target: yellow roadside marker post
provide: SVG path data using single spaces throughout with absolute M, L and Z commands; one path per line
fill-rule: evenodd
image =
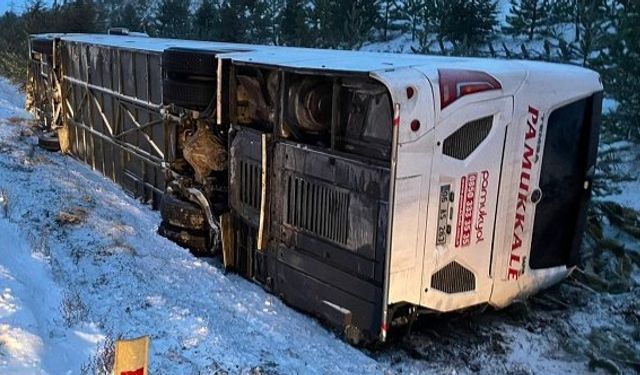
M 114 375 L 148 375 L 148 357 L 150 340 L 149 336 L 144 336 L 139 338 L 128 340 L 117 340 L 115 346 Z

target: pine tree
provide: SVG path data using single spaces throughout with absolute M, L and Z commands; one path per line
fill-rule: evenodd
M 433 17 L 433 29 L 437 31 L 441 40 L 446 40 L 454 44 L 455 53 L 459 53 L 464 54 L 473 53 L 481 43 L 485 43 L 493 37 L 498 24 L 497 17 L 497 3 L 493 0 L 432 0 L 429 5 L 433 11 L 429 10 L 429 17 Z
M 184 38 L 190 36 L 191 32 L 190 11 L 191 0 L 162 0 L 159 6 L 157 15 L 158 29 L 159 35 L 163 37 L 174 38 Z
M 603 57 L 602 68 L 606 92 L 619 103 L 612 119 L 619 133 L 626 138 L 637 142 L 640 141 L 640 128 L 638 124 L 638 113 L 640 113 L 640 58 L 640 3 L 636 0 L 621 0 L 619 5 L 616 9 L 615 26 L 616 33 L 610 33 L 610 39 L 607 45 L 606 53 Z
M 94 33 L 103 32 L 106 28 L 105 20 L 99 19 L 100 10 L 97 4 L 92 0 L 75 0 L 68 1 L 61 5 L 53 8 L 49 16 L 52 21 L 51 30 L 49 31 L 56 32 L 87 33 Z
M 312 3 L 312 11 L 310 12 L 311 26 L 317 41 L 317 46 L 328 48 L 353 48 L 358 47 L 372 36 L 375 26 L 379 23 L 378 4 L 378 0 L 314 0 Z
M 0 74 L 15 83 L 24 87 L 24 81 L 27 76 L 27 61 L 28 57 L 27 48 L 27 32 L 23 18 L 10 11 L 6 11 L 0 18 Z
M 194 15 L 194 20 L 193 25 L 195 38 L 202 40 L 213 40 L 215 37 L 215 28 L 217 23 L 219 23 L 219 12 L 213 0 L 202 0 Z
M 240 42 L 244 41 L 244 33 L 246 29 L 246 24 L 243 13 L 243 7 L 235 1 L 223 1 L 219 8 L 218 7 L 219 17 L 215 22 L 214 33 L 214 39 L 219 41 L 234 42 Z
M 427 10 L 431 9 L 430 4 L 433 1 L 423 0 L 405 0 L 401 2 L 398 12 L 399 17 L 403 22 L 405 26 L 405 29 L 410 31 L 412 41 L 415 41 L 418 36 L 418 33 L 422 31 L 424 33 L 428 27 L 427 24 L 431 22 L 431 18 L 425 18 L 424 15 Z
M 111 20 L 111 25 L 115 27 L 123 27 L 128 29 L 132 31 L 142 31 L 142 20 L 140 16 L 137 12 L 133 3 L 129 2 L 123 6 L 115 11 L 115 14 L 112 14 L 110 18 Z
M 440 20 L 443 17 L 444 9 L 446 2 L 438 0 L 422 0 L 422 5 L 421 6 L 416 3 L 417 9 L 415 15 L 416 20 L 414 21 L 417 26 L 416 36 L 419 48 L 415 52 L 424 53 L 431 53 L 431 48 L 434 41 L 434 36 L 436 36 L 439 45 L 440 53 L 444 54 L 447 52 L 444 45 L 444 36 L 442 33 Z
M 0 18 L 0 48 L 0 52 L 5 52 L 26 54 L 27 35 L 30 33 L 37 33 L 47 30 L 28 29 L 34 27 L 25 21 L 31 19 L 40 19 L 39 15 L 41 8 L 29 6 L 26 11 L 21 17 L 11 11 L 5 12 Z
M 573 23 L 574 19 L 574 10 L 576 6 L 576 0 L 549 0 L 549 5 L 550 11 L 548 12 L 548 16 L 550 24 Z
M 245 30 L 244 41 L 256 44 L 263 44 L 272 43 L 275 38 L 275 34 L 277 26 L 278 10 L 272 4 L 278 0 L 244 0 L 243 12 L 240 17 L 244 18 Z M 275 13 L 270 13 L 272 11 Z
M 131 31 L 140 32 L 144 32 L 152 36 L 157 36 L 156 27 L 156 15 L 158 11 L 156 0 L 101 0 L 106 13 L 105 13 L 111 27 L 125 27 Z
M 136 10 L 136 14 L 140 17 L 142 23 L 141 26 L 141 31 L 145 32 L 151 36 L 158 36 L 157 25 L 157 21 L 156 16 L 158 12 L 158 7 L 157 0 L 132 0 L 134 4 Z
M 526 35 L 530 42 L 537 35 L 543 34 L 548 24 L 549 0 L 511 0 L 510 14 L 506 18 L 508 26 L 504 27 L 504 31 L 512 35 Z
M 305 0 L 289 0 L 286 5 L 282 13 L 280 29 L 280 37 L 283 44 L 291 46 L 309 46 L 311 42 L 309 39 L 311 34 L 308 23 L 308 10 Z
M 339 14 L 338 7 L 335 0 L 311 0 L 310 25 L 312 32 L 313 46 L 323 48 L 330 48 L 336 46 L 341 38 L 342 28 L 341 28 L 343 16 Z
M 22 16 L 24 21 L 24 25 L 28 33 L 34 34 L 51 31 L 51 21 L 44 0 L 32 0 L 27 5 L 26 11 Z
M 97 3 L 102 12 L 99 16 L 105 23 L 107 26 L 107 28 L 119 26 L 117 23 L 119 14 L 121 11 L 129 2 L 125 2 L 114 0 L 96 0 Z
M 267 42 L 276 45 L 282 44 L 281 37 L 281 31 L 283 14 L 287 4 L 287 0 L 265 0 L 265 7 L 262 15 L 266 21 L 267 28 L 266 33 L 269 36 Z
M 390 39 L 390 32 L 398 28 L 394 23 L 400 19 L 400 2 L 397 0 L 380 0 L 379 3 L 379 24 L 376 26 L 381 33 L 382 40 L 387 41 Z
M 342 22 L 342 37 L 340 41 L 343 46 L 347 48 L 359 48 L 365 41 L 369 40 L 373 33 L 375 26 L 379 24 L 379 8 L 378 0 L 343 0 L 338 2 L 340 7 L 339 13 L 344 15 Z
M 610 1 L 604 0 L 583 0 L 578 8 L 579 16 L 579 21 L 577 31 L 578 38 L 577 48 L 580 54 L 582 66 L 590 65 L 590 61 L 593 57 L 593 53 L 601 50 L 605 48 L 606 42 L 610 35 L 610 29 L 612 25 L 612 20 L 615 16 L 614 6 Z

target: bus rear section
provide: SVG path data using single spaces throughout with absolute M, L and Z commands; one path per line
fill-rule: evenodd
M 488 304 L 499 308 L 554 284 L 568 275 L 577 263 L 595 165 L 601 112 L 602 88 L 598 75 L 586 69 L 528 62 L 463 62 L 423 70 L 434 90 L 434 111 L 428 114 L 434 126 L 423 135 L 408 128 L 400 139 L 393 207 L 389 276 L 388 310 L 405 312 L 415 306 L 418 313 L 437 313 L 462 310 L 479 305 Z

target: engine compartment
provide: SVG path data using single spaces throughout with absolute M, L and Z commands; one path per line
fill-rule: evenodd
M 217 68 L 216 90 L 206 107 L 203 101 L 186 106 L 164 101 L 177 122 L 177 151 L 168 176 L 167 193 L 211 211 L 209 241 L 205 242 L 214 254 L 221 254 L 225 266 L 258 283 L 293 306 L 327 321 L 354 342 L 370 341 L 377 337 L 381 321 L 383 276 L 387 229 L 392 127 L 391 97 L 385 86 L 366 75 L 346 72 L 307 71 L 278 67 L 236 63 L 220 58 Z M 208 80 L 165 73 L 168 79 L 215 83 Z M 193 191 L 201 191 L 207 201 L 198 198 Z M 165 98 L 173 96 L 165 85 Z

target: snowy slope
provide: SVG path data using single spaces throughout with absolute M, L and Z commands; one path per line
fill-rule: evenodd
M 594 337 L 622 335 L 623 346 L 640 354 L 640 344 L 631 340 L 639 310 L 640 293 L 637 286 L 618 294 L 597 294 L 571 281 L 532 300 L 530 304 L 478 315 L 427 317 L 418 322 L 411 337 L 378 351 L 360 350 L 349 346 L 309 316 L 294 311 L 256 285 L 233 274 L 225 275 L 214 261 L 194 258 L 185 250 L 155 234 L 160 215 L 126 195 L 120 188 L 72 158 L 40 150 L 29 127 L 29 115 L 21 111 L 23 96 L 4 80 L 0 80 L 0 281 L 0 374 L 74 374 L 102 357 L 95 351 L 106 338 L 151 335 L 151 371 L 155 374 L 264 373 L 358 374 L 363 373 L 549 373 L 584 374 L 593 358 L 618 341 L 593 344 Z M 61 220 L 61 212 L 76 215 L 77 223 Z M 640 270 L 633 268 L 633 274 L 640 282 Z
M 103 337 L 90 325 L 71 328 L 65 326 L 60 308 L 63 300 L 63 292 L 52 279 L 50 267 L 44 254 L 32 251 L 33 245 L 19 236 L 19 228 L 5 219 L 0 219 L 0 238 L 4 244 L 0 246 L 0 256 L 3 260 L 0 270 L 0 367 L 3 373 L 17 374 L 38 373 L 65 374 L 72 369 L 79 369 L 82 363 L 92 354 L 93 348 Z
M 36 147 L 28 129 L 21 125 L 12 116 L 27 117 L 12 104 L 11 98 L 21 98 L 2 80 L 0 106 L 0 157 L 0 190 L 6 191 L 9 218 L 0 220 L 0 316 L 0 373 L 47 373 L 51 374 L 78 373 L 80 364 L 89 360 L 89 352 L 95 348 L 97 329 L 101 335 L 133 337 L 148 334 L 152 336 L 151 366 L 155 373 L 185 374 L 223 370 L 236 372 L 259 368 L 281 373 L 347 373 L 382 372 L 383 367 L 361 352 L 339 340 L 315 321 L 292 310 L 257 286 L 235 275 L 224 275 L 221 270 L 202 260 L 194 258 L 185 250 L 157 235 L 158 214 L 125 195 L 119 188 L 71 158 L 46 153 Z M 85 217 L 80 224 L 58 224 L 59 212 L 75 213 Z M 63 319 L 64 294 L 72 307 L 69 320 Z M 30 366 L 23 372 L 20 365 Z

